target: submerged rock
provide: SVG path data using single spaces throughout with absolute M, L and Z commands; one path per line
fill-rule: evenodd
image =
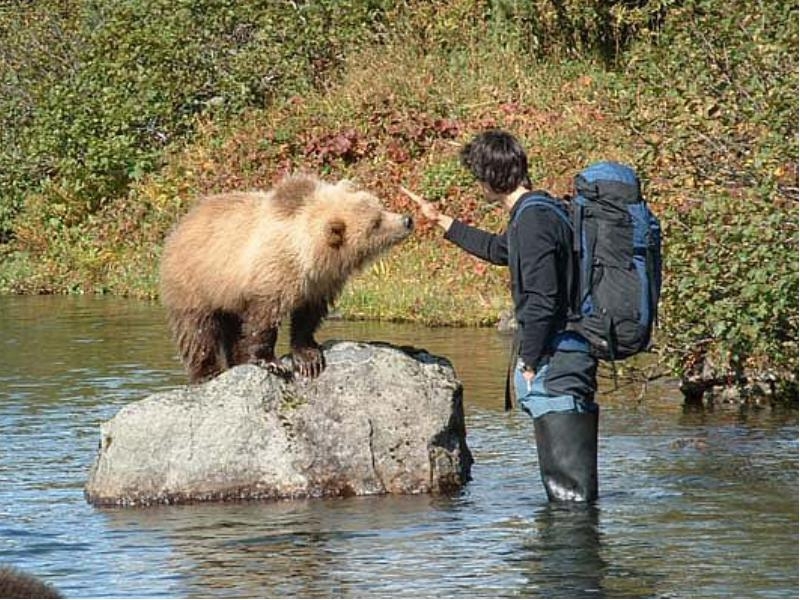
M 440 492 L 459 487 L 468 480 L 472 459 L 466 441 L 461 385 L 448 361 L 422 351 L 374 343 L 337 342 L 325 345 L 326 369 L 319 378 L 287 381 L 253 364 L 234 367 L 207 383 L 161 392 L 127 406 L 101 427 L 100 447 L 85 489 L 87 500 L 95 505 L 146 505 L 160 503 L 379 494 Z

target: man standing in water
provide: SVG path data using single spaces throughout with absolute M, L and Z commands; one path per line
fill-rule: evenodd
M 446 239 L 477 257 L 497 265 L 507 265 L 510 270 L 515 315 L 518 325 L 514 381 L 518 403 L 533 419 L 541 476 L 550 500 L 593 501 L 597 496 L 597 432 L 599 411 L 595 401 L 597 361 L 589 353 L 589 345 L 583 337 L 567 329 L 572 289 L 572 232 L 567 214 L 561 203 L 545 192 L 532 190 L 526 153 L 516 138 L 505 131 L 491 130 L 478 135 L 461 149 L 461 162 L 477 178 L 487 202 L 503 205 L 510 213 L 509 225 L 505 233 L 495 234 L 475 228 L 442 213 L 431 203 L 406 189 L 402 190 L 418 204 L 424 215 L 444 229 Z

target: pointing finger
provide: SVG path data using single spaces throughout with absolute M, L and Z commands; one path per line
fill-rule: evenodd
M 422 206 L 427 202 L 420 196 L 402 186 L 400 186 L 401 191 L 407 196 L 419 205 Z

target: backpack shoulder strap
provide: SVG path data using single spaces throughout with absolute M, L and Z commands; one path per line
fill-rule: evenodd
M 553 197 L 543 192 L 535 191 L 524 194 L 520 205 L 515 212 L 514 219 L 516 221 L 524 210 L 533 206 L 543 206 L 549 208 L 554 211 L 560 219 L 572 229 L 572 222 L 564 207 L 559 204 Z
M 572 242 L 568 259 L 569 265 L 567 272 L 567 283 L 569 310 L 569 320 L 573 321 L 579 318 L 581 297 L 580 284 L 581 279 L 579 271 L 580 266 L 582 210 L 576 212 L 572 201 L 572 215 L 568 212 L 567 208 L 547 193 L 542 191 L 534 191 L 523 196 L 521 203 L 514 216 L 515 221 L 524 210 L 533 206 L 541 206 L 551 209 L 567 226 L 571 232 Z

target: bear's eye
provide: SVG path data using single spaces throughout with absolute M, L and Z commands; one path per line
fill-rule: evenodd
M 371 225 L 372 230 L 376 230 L 379 229 L 382 223 L 382 216 L 380 215 L 378 216 L 372 220 Z

